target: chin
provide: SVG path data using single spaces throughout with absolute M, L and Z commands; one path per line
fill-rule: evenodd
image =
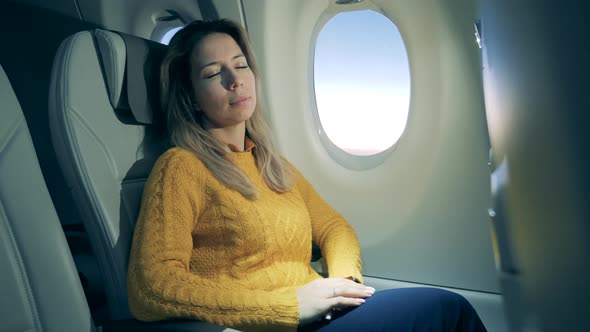
M 254 109 L 246 109 L 248 110 L 244 110 L 242 114 L 243 115 L 243 119 L 241 120 L 245 121 L 251 118 L 254 113 Z

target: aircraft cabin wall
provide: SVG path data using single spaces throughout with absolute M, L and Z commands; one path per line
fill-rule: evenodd
M 357 5 L 336 5 L 331 1 L 246 1 L 244 5 L 246 21 L 257 55 L 272 125 L 281 150 L 305 175 L 325 199 L 344 215 L 357 231 L 363 249 L 364 275 L 381 278 L 497 293 L 499 289 L 493 257 L 487 210 L 489 203 L 489 175 L 487 166 L 488 146 L 481 82 L 479 51 L 473 35 L 473 23 L 477 11 L 471 1 L 453 1 L 443 8 L 438 1 L 401 2 L 367 1 Z M 313 56 L 314 42 L 323 23 L 342 10 L 376 10 L 388 16 L 399 28 L 407 49 L 411 70 L 411 106 L 405 132 L 382 164 L 366 170 L 351 170 L 330 157 L 320 139 L 314 117 L 316 106 L 314 98 Z M 359 108 L 357 116 L 363 117 L 363 110 Z
M 159 0 L 131 1 L 107 0 L 96 1 L 94 0 L 77 0 L 84 19 L 90 22 L 96 23 L 108 29 L 119 31 L 149 39 L 156 26 L 170 24 L 182 24 L 170 13 L 165 10 L 162 10 L 163 2 Z M 175 14 L 179 16 L 186 21 L 201 19 L 199 7 L 197 1 L 184 1 L 168 1 L 165 7 L 174 9 Z M 172 21 L 165 22 L 161 19 L 167 18 L 172 18 Z

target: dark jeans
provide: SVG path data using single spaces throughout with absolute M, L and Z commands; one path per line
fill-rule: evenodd
M 331 321 L 321 321 L 299 328 L 299 331 L 320 331 L 324 332 L 335 331 L 372 331 L 419 332 L 457 331 L 474 332 L 487 331 L 474 309 L 464 297 L 455 293 L 435 288 L 400 288 L 377 292 L 362 305 L 354 309 L 337 313 Z

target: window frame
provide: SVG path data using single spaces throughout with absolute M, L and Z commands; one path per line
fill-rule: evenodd
M 178 18 L 168 21 L 159 21 L 155 26 L 150 36 L 150 40 L 158 42 L 164 45 L 169 45 L 162 42 L 164 36 L 170 31 L 176 28 L 182 28 L 186 25 Z
M 401 31 L 392 19 L 376 8 L 358 8 L 358 9 L 338 11 L 336 12 L 332 11 L 320 17 L 317 22 L 312 35 L 310 49 L 308 65 L 308 71 L 310 79 L 310 93 L 311 99 L 310 106 L 314 128 L 322 145 L 330 157 L 345 168 L 358 171 L 368 170 L 377 167 L 387 160 L 403 138 L 407 135 L 407 131 L 411 118 L 412 98 L 413 94 L 412 79 L 412 73 L 406 44 Z M 400 34 L 408 62 L 410 92 L 408 110 L 405 127 L 400 136 L 389 148 L 375 154 L 369 155 L 355 155 L 344 150 L 335 144 L 327 135 L 321 122 L 317 102 L 315 83 L 315 53 L 319 35 L 327 23 L 339 14 L 365 10 L 370 10 L 383 16 L 390 21 Z

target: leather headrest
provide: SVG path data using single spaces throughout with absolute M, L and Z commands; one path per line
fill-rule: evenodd
M 159 67 L 166 50 L 167 46 L 159 43 L 123 33 L 96 29 L 94 34 L 98 47 L 106 83 L 113 108 L 120 111 L 130 110 L 134 121 L 140 124 L 151 124 L 154 112 L 159 106 Z

